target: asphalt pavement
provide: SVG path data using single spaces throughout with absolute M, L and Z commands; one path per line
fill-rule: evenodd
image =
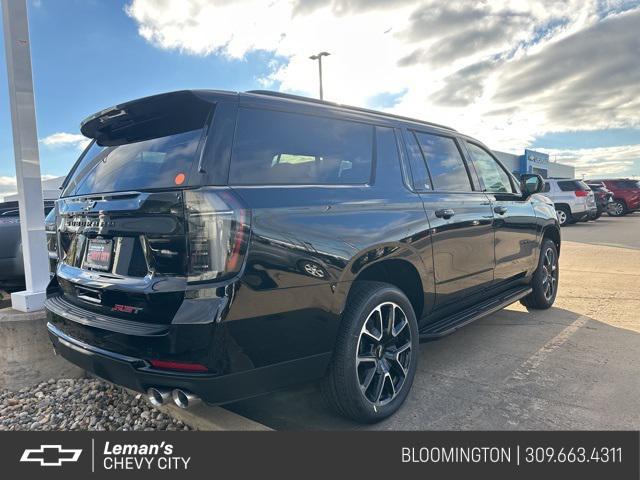
M 563 244 L 560 259 L 560 290 L 555 306 L 547 311 L 528 311 L 518 303 L 478 321 L 441 340 L 420 345 L 418 369 L 411 392 L 403 408 L 395 415 L 379 424 L 362 426 L 338 417 L 324 405 L 317 384 L 309 384 L 232 404 L 225 407 L 273 429 L 308 430 L 360 429 L 402 430 L 444 429 L 640 429 L 640 355 L 640 242 L 640 214 L 619 218 L 603 217 L 596 221 L 563 228 Z
M 562 239 L 574 242 L 640 249 L 640 212 L 636 212 L 620 217 L 611 217 L 605 214 L 595 221 L 585 222 L 581 222 L 567 226 L 562 229 Z

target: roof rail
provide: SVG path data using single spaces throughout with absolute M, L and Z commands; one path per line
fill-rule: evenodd
M 387 113 L 361 107 L 350 106 L 313 98 L 297 95 L 285 93 L 266 90 L 250 90 L 244 93 L 246 93 L 269 96 L 283 98 L 300 101 L 336 107 L 354 111 L 390 117 L 398 119 L 427 125 L 452 131 L 456 131 L 455 129 L 444 125 L 395 114 Z

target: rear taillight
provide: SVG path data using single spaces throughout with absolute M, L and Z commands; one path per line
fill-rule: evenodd
M 584 190 L 577 190 L 574 192 L 576 197 L 584 197 L 588 196 L 588 192 Z
M 250 211 L 242 206 L 240 202 L 230 190 L 222 189 L 185 190 L 185 209 L 187 220 L 189 257 L 188 262 L 188 281 L 206 281 L 221 280 L 233 276 L 241 270 L 247 249 L 250 231 Z

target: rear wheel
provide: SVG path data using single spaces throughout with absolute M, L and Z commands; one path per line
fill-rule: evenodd
M 411 303 L 399 289 L 389 284 L 368 281 L 355 283 L 346 307 L 329 371 L 322 384 L 322 391 L 327 401 L 339 414 L 359 422 L 370 423 L 380 421 L 397 411 L 404 401 L 411 387 L 416 368 L 418 351 L 418 326 Z
M 560 226 L 564 226 L 570 223 L 572 219 L 571 213 L 567 207 L 561 206 L 560 207 L 556 207 L 556 211 L 558 220 L 560 224 Z
M 627 209 L 625 204 L 624 201 L 620 200 L 615 200 L 611 205 L 607 213 L 608 213 L 609 216 L 617 217 L 621 216 L 625 214 Z
M 526 307 L 532 309 L 547 309 L 551 307 L 555 300 L 557 293 L 559 274 L 559 266 L 557 249 L 555 244 L 551 239 L 545 238 L 542 243 L 538 266 L 533 276 L 531 284 L 532 292 L 520 301 Z

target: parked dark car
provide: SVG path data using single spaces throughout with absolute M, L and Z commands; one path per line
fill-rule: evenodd
M 23 287 L 25 282 L 20 225 L 19 208 L 17 200 L 8 202 L 0 203 L 0 285 L 4 288 L 13 289 Z M 46 216 L 54 207 L 54 202 L 50 200 L 44 202 L 44 212 Z
M 560 231 L 553 204 L 538 193 L 544 184 L 538 175 L 525 175 L 518 183 L 483 144 L 448 127 L 364 109 L 269 92 L 182 91 L 140 99 L 101 111 L 82 122 L 81 133 L 93 139 L 64 182 L 62 197 L 57 203 L 59 263 L 46 300 L 49 334 L 57 351 L 68 360 L 110 381 L 144 392 L 153 404 L 170 400 L 185 408 L 200 398 L 210 404 L 221 404 L 301 382 L 322 379 L 324 395 L 340 414 L 362 422 L 378 421 L 397 411 L 409 392 L 416 369 L 419 341 L 436 339 L 520 299 L 528 308 L 549 309 L 557 295 Z
M 601 183 L 588 183 L 589 188 L 593 191 L 596 203 L 597 208 L 597 212 L 593 215 L 593 219 L 598 219 L 603 213 L 608 212 L 610 208 L 613 208 L 613 192 L 607 189 L 605 185 Z
M 588 183 L 603 183 L 614 195 L 613 204 L 607 213 L 611 216 L 620 216 L 640 210 L 640 181 L 631 179 L 601 179 L 597 180 L 589 180 Z

